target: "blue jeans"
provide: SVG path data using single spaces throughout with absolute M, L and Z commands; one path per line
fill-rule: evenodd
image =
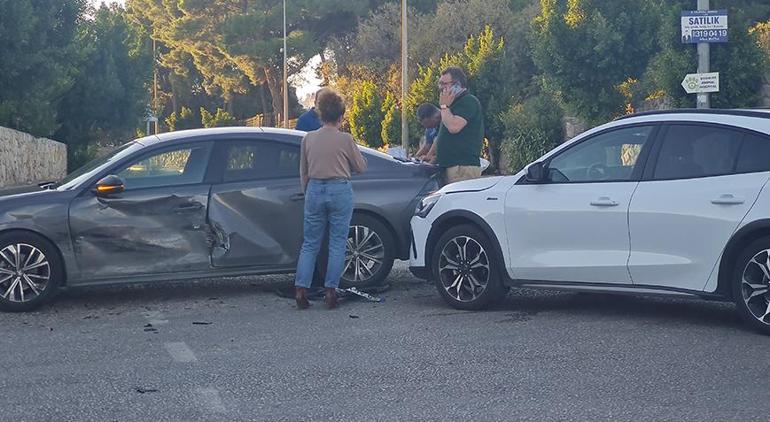
M 295 281 L 295 286 L 308 288 L 311 284 L 318 254 L 328 225 L 329 229 L 329 249 L 327 270 L 325 280 L 325 288 L 337 288 L 344 269 L 347 241 L 353 209 L 353 194 L 351 182 L 347 180 L 322 180 L 310 179 L 305 195 L 304 214 L 304 238 L 299 257 Z

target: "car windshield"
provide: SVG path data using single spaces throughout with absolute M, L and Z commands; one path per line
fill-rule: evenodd
M 59 189 L 68 190 L 78 186 L 92 176 L 93 172 L 108 166 L 124 157 L 137 149 L 141 148 L 141 145 L 132 141 L 110 150 L 70 173 L 61 180 Z

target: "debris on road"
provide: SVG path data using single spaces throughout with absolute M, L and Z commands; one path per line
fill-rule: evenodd
M 214 324 L 211 322 L 207 322 L 195 321 L 191 323 L 194 325 L 210 325 Z
M 141 394 L 150 393 L 159 392 L 159 390 L 155 389 L 139 387 L 135 387 L 135 391 Z
M 361 316 L 350 314 L 349 313 L 349 317 L 352 319 L 359 319 L 360 317 Z
M 337 288 L 337 294 L 343 297 L 348 297 L 344 293 L 346 292 L 366 299 L 372 302 L 380 303 L 385 301 L 382 298 L 373 296 L 367 293 L 360 291 L 354 287 L 343 289 Z

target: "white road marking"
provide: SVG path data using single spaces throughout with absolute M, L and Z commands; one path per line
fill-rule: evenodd
M 163 313 L 158 311 L 148 311 L 143 314 L 150 324 L 154 326 L 160 325 L 169 323 L 168 321 Z
M 175 361 L 183 363 L 196 362 L 197 358 L 191 349 L 183 342 L 168 342 L 163 344 L 167 351 Z
M 209 387 L 210 388 L 198 388 L 195 390 L 197 395 L 198 395 L 202 404 L 206 410 L 217 413 L 226 413 L 226 409 L 222 401 L 217 389 Z

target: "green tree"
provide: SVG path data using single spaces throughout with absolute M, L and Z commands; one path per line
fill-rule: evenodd
M 152 56 L 143 41 L 126 20 L 125 11 L 117 5 L 108 6 L 103 5 L 94 13 L 93 18 L 85 20 L 80 24 L 78 42 L 81 53 L 85 58 L 72 87 L 59 104 L 58 111 L 59 128 L 54 136 L 68 144 L 70 170 L 79 167 L 88 157 L 89 146 L 94 143 L 124 141 L 134 136 L 136 128 L 141 125 L 148 101 L 147 85 L 150 79 L 152 67 Z
M 742 9 L 730 9 L 730 39 L 728 43 L 711 45 L 711 72 L 720 72 L 720 92 L 711 94 L 712 107 L 723 108 L 752 107 L 756 105 L 764 71 L 767 61 L 758 41 L 758 32 L 749 30 L 749 25 L 756 18 L 747 16 Z M 680 0 L 672 3 L 664 3 L 661 14 L 663 23 L 658 36 L 659 50 L 651 60 L 642 80 L 637 100 L 663 98 L 671 107 L 695 107 L 696 96 L 685 92 L 680 84 L 685 74 L 697 72 L 697 51 L 694 45 L 681 43 L 679 24 L 681 10 L 687 10 L 691 5 L 689 1 Z M 765 9 L 759 8 L 748 8 L 758 13 Z
M 225 111 L 220 108 L 217 108 L 216 112 L 212 114 L 205 109 L 201 107 L 200 109 L 202 125 L 206 128 L 234 126 L 238 125 L 237 119 Z
M 190 109 L 186 107 L 182 107 L 180 112 L 174 112 L 167 118 L 165 122 L 170 131 L 182 130 L 200 128 L 201 126 L 201 118 Z
M 618 88 L 630 78 L 637 79 L 644 73 L 650 58 L 656 50 L 656 30 L 660 25 L 660 20 L 655 11 L 661 10 L 655 0 L 642 0 L 631 2 L 620 2 L 612 0 L 541 0 L 541 11 L 535 20 L 534 59 L 550 85 L 559 92 L 569 110 L 592 123 L 602 122 L 624 112 L 626 100 Z
M 401 109 L 396 98 L 392 94 L 388 94 L 382 104 L 382 113 L 383 117 L 381 135 L 382 140 L 384 145 L 401 145 Z
M 274 116 L 281 115 L 283 108 L 282 75 L 282 0 L 264 0 L 244 1 L 222 0 L 174 2 L 163 0 L 127 0 L 127 6 L 137 22 L 151 29 L 152 37 L 162 42 L 168 52 L 163 54 L 161 59 L 165 66 L 184 68 L 182 60 L 190 58 L 203 79 L 203 86 L 210 95 L 219 95 L 224 99 L 226 111 L 231 112 L 235 96 L 249 91 L 249 86 L 262 86 L 266 89 Z M 293 75 L 301 69 L 311 57 L 321 52 L 330 38 L 351 29 L 355 24 L 357 16 L 367 11 L 368 2 L 351 2 L 347 0 L 295 0 L 287 10 L 288 34 L 289 75 Z
M 502 149 L 507 160 L 506 164 L 508 172 L 515 173 L 561 143 L 564 137 L 562 122 L 563 115 L 561 107 L 551 95 L 544 93 L 533 97 L 521 103 L 513 104 L 510 108 L 502 117 L 502 121 L 505 127 L 505 138 Z
M 74 83 L 82 56 L 78 50 L 77 37 L 77 26 L 86 8 L 87 0 L 0 0 L 0 87 L 0 125 L 14 128 L 41 136 L 52 136 L 57 126 L 57 109 L 61 99 Z
M 352 95 L 351 105 L 348 117 L 351 133 L 357 142 L 361 143 L 373 148 L 379 148 L 383 146 L 382 133 L 382 123 L 383 119 L 382 110 L 382 100 L 374 83 L 370 81 L 363 81 L 358 83 Z

